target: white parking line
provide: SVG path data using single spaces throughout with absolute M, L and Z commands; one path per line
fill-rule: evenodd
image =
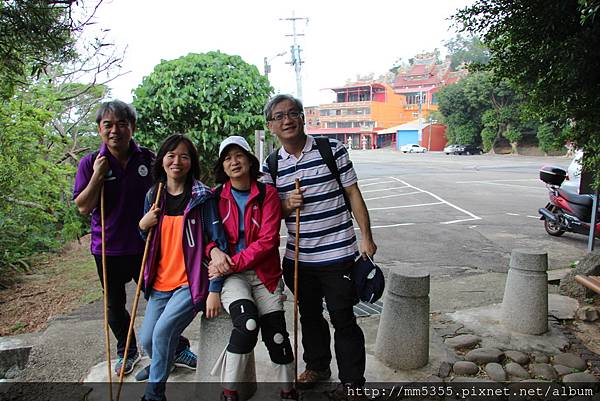
M 442 203 L 446 204 L 452 207 L 461 212 L 466 214 L 472 218 L 467 219 L 455 220 L 443 222 L 440 222 L 440 224 L 451 224 L 459 222 L 475 220 L 481 220 L 481 217 L 479 217 L 470 212 L 455 205 L 428 191 L 422 190 L 412 185 L 411 185 L 404 181 L 394 177 L 389 177 L 406 185 L 407 186 L 428 194 L 433 197 L 437 199 Z
M 398 209 L 401 208 L 408 208 L 425 206 L 442 204 L 445 202 L 434 202 L 432 203 L 427 203 L 419 204 L 407 205 L 395 206 L 376 208 L 368 208 L 369 211 L 378 210 Z
M 482 181 L 459 181 L 454 183 L 459 184 L 478 184 L 493 185 L 500 186 L 515 187 L 523 189 L 543 189 L 542 185 L 535 186 L 519 185 L 502 183 L 505 182 L 524 182 L 539 181 L 536 179 L 516 179 L 514 180 L 504 180 Z
M 361 187 L 362 188 L 370 186 L 383 184 L 392 183 L 396 181 L 382 181 L 380 182 L 375 182 L 366 184 L 362 184 L 360 185 Z
M 488 181 L 482 180 L 460 181 L 456 182 L 457 183 L 482 183 L 501 182 L 512 182 L 531 181 L 538 181 L 538 179 L 512 179 L 510 180 L 486 180 Z
M 389 195 L 385 196 L 372 198 L 367 198 L 363 200 L 365 201 L 376 200 L 381 199 L 394 197 L 405 196 L 403 195 L 419 194 L 423 192 L 418 191 L 416 192 L 401 193 L 399 194 Z
M 525 217 L 536 219 L 539 220 L 540 218 L 539 214 L 538 216 L 533 216 L 529 215 Z
M 407 188 L 407 186 L 403 186 L 405 187 L 397 187 L 381 189 L 373 190 L 361 191 L 361 193 L 368 193 L 377 192 L 388 191 L 392 190 L 397 189 Z
M 515 216 L 519 216 L 519 214 L 513 213 L 505 213 L 508 215 Z
M 371 177 L 373 178 L 369 178 L 359 179 L 358 182 L 370 181 L 374 180 L 378 180 L 382 178 L 383 177 Z

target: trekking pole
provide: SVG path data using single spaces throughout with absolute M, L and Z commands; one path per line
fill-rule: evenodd
M 300 207 L 296 208 L 295 241 L 294 266 L 294 359 L 295 363 L 294 372 L 294 381 L 295 387 L 297 387 L 298 377 L 298 302 L 298 273 L 299 253 L 299 249 Z M 298 192 L 300 188 L 300 183 L 299 179 L 295 179 L 295 188 Z
M 112 391 L 111 357 L 110 356 L 110 340 L 108 320 L 108 285 L 107 280 L 106 257 L 106 251 L 104 210 L 104 183 L 101 188 L 100 197 L 100 208 L 101 230 L 101 256 L 102 262 L 103 286 L 104 320 L 105 344 L 106 349 L 109 391 L 109 396 L 111 401 L 113 400 Z
M 132 313 L 129 326 L 125 349 L 124 351 L 122 368 L 119 373 L 119 383 L 116 401 L 119 401 L 124 377 L 124 366 L 126 363 L 131 337 L 136 316 L 138 303 L 142 285 L 144 269 L 152 237 L 154 227 L 151 227 L 148 231 L 139 275 L 132 308 Z M 160 198 L 163 183 L 159 181 L 153 207 L 157 206 Z

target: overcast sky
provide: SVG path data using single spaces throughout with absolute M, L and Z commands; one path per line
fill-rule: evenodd
M 298 37 L 304 63 L 302 67 L 303 99 L 305 105 L 315 105 L 331 101 L 334 95 L 328 88 L 344 85 L 347 79 L 355 79 L 357 74 L 384 74 L 400 56 L 405 61 L 418 53 L 438 48 L 445 55 L 443 42 L 455 36 L 448 19 L 456 10 L 470 4 L 471 0 L 362 0 L 251 1 L 235 0 L 204 1 L 184 0 L 105 0 L 98 13 L 99 27 L 110 29 L 110 36 L 118 47 L 127 47 L 124 70 L 130 72 L 112 82 L 112 97 L 132 101 L 132 92 L 160 61 L 178 58 L 191 52 L 200 53 L 216 50 L 241 56 L 246 62 L 253 64 L 263 73 L 263 57 L 271 59 L 272 71 L 269 77 L 276 92 L 296 94 L 296 77 L 293 67 L 289 65 L 292 40 L 292 22 L 279 20 L 294 15 L 310 19 L 296 21 L 296 30 L 305 36 Z M 285 50 L 286 56 L 274 57 Z

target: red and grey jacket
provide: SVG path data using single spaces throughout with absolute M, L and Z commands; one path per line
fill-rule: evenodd
M 227 253 L 227 243 L 224 231 L 217 212 L 216 200 L 209 188 L 199 181 L 195 181 L 192 188 L 191 198 L 184 212 L 184 231 L 182 235 L 182 243 L 185 267 L 192 299 L 196 312 L 204 310 L 209 288 L 208 269 L 207 271 L 208 253 L 212 247 L 217 246 Z M 144 270 L 145 296 L 148 300 L 157 273 L 161 243 L 161 232 L 163 217 L 162 212 L 154 229 L 154 234 L 152 238 Z M 145 202 L 144 215 L 149 210 L 155 195 L 154 187 L 149 190 Z M 163 190 L 158 206 L 161 210 L 165 210 L 166 195 Z M 211 287 L 216 284 L 220 288 L 222 280 L 210 280 Z
M 270 185 L 260 184 L 264 186 L 264 199 L 260 201 L 261 196 L 257 181 L 252 182 L 249 196 L 245 209 L 244 216 L 245 240 L 246 248 L 234 255 L 236 245 L 239 241 L 239 209 L 231 192 L 231 182 L 227 181 L 222 188 L 218 202 L 218 209 L 228 241 L 230 254 L 234 264 L 232 268 L 233 272 L 239 272 L 254 269 L 258 277 L 269 291 L 273 292 L 276 288 L 282 273 L 278 248 L 280 240 L 279 233 L 281 222 L 281 202 L 276 189 Z

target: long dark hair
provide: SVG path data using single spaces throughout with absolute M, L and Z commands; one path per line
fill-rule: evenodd
M 184 143 L 187 147 L 191 162 L 191 168 L 186 178 L 186 187 L 191 189 L 194 179 L 198 180 L 200 176 L 200 169 L 199 158 L 197 150 L 193 143 L 189 138 L 182 134 L 173 134 L 164 140 L 160 147 L 153 165 L 152 170 L 153 177 L 155 184 L 160 182 L 165 183 L 167 178 L 166 173 L 163 167 L 163 159 L 167 153 L 174 150 L 180 143 Z
M 214 169 L 215 177 L 215 182 L 218 184 L 223 184 L 227 182 L 230 178 L 224 171 L 223 163 L 227 154 L 228 149 L 232 146 L 235 146 L 243 151 L 250 161 L 250 165 L 249 172 L 251 181 L 256 181 L 262 174 L 260 171 L 260 163 L 256 157 L 256 156 L 237 145 L 231 144 L 224 149 L 216 164 Z

